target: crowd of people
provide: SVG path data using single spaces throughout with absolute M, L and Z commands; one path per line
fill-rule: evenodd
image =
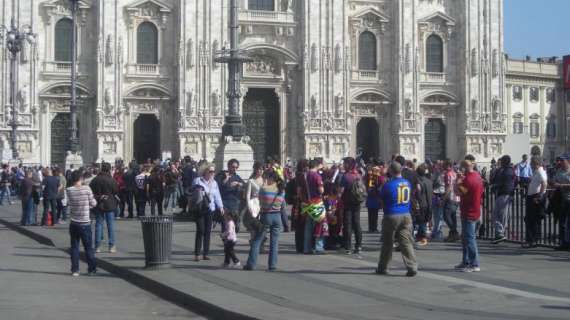
M 304 159 L 283 166 L 276 160 L 253 164 L 249 178 L 238 175 L 240 164 L 235 158 L 229 161 L 225 170 L 217 170 L 213 164 L 204 160 L 197 162 L 188 157 L 178 161 L 149 161 L 145 164 L 104 163 L 75 169 L 10 167 L 4 164 L 0 178 L 0 205 L 18 195 L 22 204 L 21 224 L 48 226 L 68 223 L 71 240 L 72 275 L 79 275 L 79 242 L 83 243 L 91 275 L 96 271 L 94 255 L 103 251 L 103 231 L 106 224 L 108 253 L 116 253 L 115 220 L 146 216 L 147 204 L 151 215 L 174 214 L 191 218 L 196 224 L 194 261 L 209 260 L 212 229 L 219 224 L 225 255 L 223 267 L 241 267 L 245 270 L 255 270 L 259 254 L 265 250 L 265 242 L 269 240 L 268 271 L 276 270 L 278 263 L 279 237 L 281 232 L 294 232 L 296 252 L 300 254 L 319 255 L 331 250 L 347 254 L 360 254 L 362 247 L 361 209 L 367 208 L 369 233 L 381 233 L 382 244 L 377 273 L 387 274 L 394 249 L 401 251 L 408 276 L 416 276 L 418 269 L 414 250 L 432 241 L 461 242 L 463 250 L 462 260 L 456 269 L 466 272 L 480 272 L 480 262 L 476 241 L 482 213 L 482 200 L 486 189 L 495 195 L 492 216 L 495 233 L 494 243 L 505 241 L 508 228 L 508 212 L 516 187 L 522 189 L 526 198 L 526 237 L 525 248 L 536 247 L 540 236 L 540 225 L 546 214 L 553 213 L 560 224 L 560 250 L 570 249 L 570 154 L 557 158 L 555 167 L 546 169 L 539 157 L 525 157 L 515 166 L 508 155 L 493 161 L 488 175 L 486 169 L 478 170 L 475 157 L 468 155 L 459 163 L 450 160 L 420 163 L 395 154 L 388 162 L 372 159 L 366 163 L 360 158 L 346 157 L 341 163 L 328 166 L 322 159 Z M 234 250 L 242 225 L 249 234 L 250 250 L 246 262 L 242 265 Z M 91 230 L 92 218 L 95 222 L 95 236 Z M 379 229 L 380 211 L 383 218 Z M 444 224 L 449 232 L 444 236 Z

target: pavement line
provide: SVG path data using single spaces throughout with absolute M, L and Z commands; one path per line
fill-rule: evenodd
M 448 276 L 428 272 L 424 272 L 420 269 L 419 276 L 433 280 L 442 281 L 457 284 L 466 285 L 499 293 L 512 295 L 532 299 L 536 299 L 560 302 L 570 304 L 570 299 L 534 293 L 491 284 Z M 378 264 L 362 260 L 358 260 L 351 258 L 332 255 L 327 255 L 327 257 L 335 259 L 359 264 L 365 266 L 369 266 L 373 268 L 377 267 Z

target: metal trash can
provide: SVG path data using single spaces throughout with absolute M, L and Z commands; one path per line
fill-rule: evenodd
M 149 217 L 140 217 L 142 228 L 144 245 L 145 261 L 145 268 L 159 268 L 169 266 L 172 248 L 173 216 L 151 216 Z

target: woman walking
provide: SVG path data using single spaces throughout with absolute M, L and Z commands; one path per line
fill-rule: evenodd
M 268 270 L 272 271 L 276 270 L 278 258 L 278 241 L 279 235 L 282 229 L 281 212 L 281 208 L 284 201 L 284 186 L 283 182 L 275 171 L 271 170 L 266 173 L 265 178 L 266 182 L 260 189 L 259 195 L 261 210 L 261 220 L 265 227 L 264 232 L 258 233 L 253 241 L 251 246 L 247 263 L 244 267 L 244 270 L 253 270 L 256 265 L 261 243 L 268 230 L 270 234 L 270 248 L 268 260 Z
M 203 208 L 199 212 L 196 218 L 195 256 L 195 260 L 196 262 L 200 261 L 200 253 L 202 253 L 203 260 L 211 260 L 208 256 L 209 252 L 212 226 L 212 218 L 215 211 L 220 210 L 222 214 L 224 212 L 222 200 L 217 182 L 214 180 L 215 166 L 208 163 L 203 163 L 201 166 L 199 172 L 201 176 L 195 179 L 192 185 L 192 192 L 199 192 L 204 196 L 201 198 L 205 201 Z
M 253 166 L 253 172 L 246 186 L 246 193 L 247 211 L 244 215 L 244 224 L 246 228 L 250 233 L 250 243 L 256 236 L 258 231 L 258 227 L 261 223 L 259 220 L 260 207 L 259 194 L 260 189 L 264 182 L 262 177 L 263 173 L 263 164 L 260 162 L 255 162 Z

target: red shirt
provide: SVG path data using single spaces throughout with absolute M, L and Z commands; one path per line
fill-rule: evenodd
M 462 182 L 459 187 L 459 191 L 461 199 L 460 201 L 461 217 L 468 220 L 475 221 L 480 219 L 481 215 L 481 205 L 482 195 L 484 191 L 483 182 L 479 173 L 475 172 L 467 172 Z

